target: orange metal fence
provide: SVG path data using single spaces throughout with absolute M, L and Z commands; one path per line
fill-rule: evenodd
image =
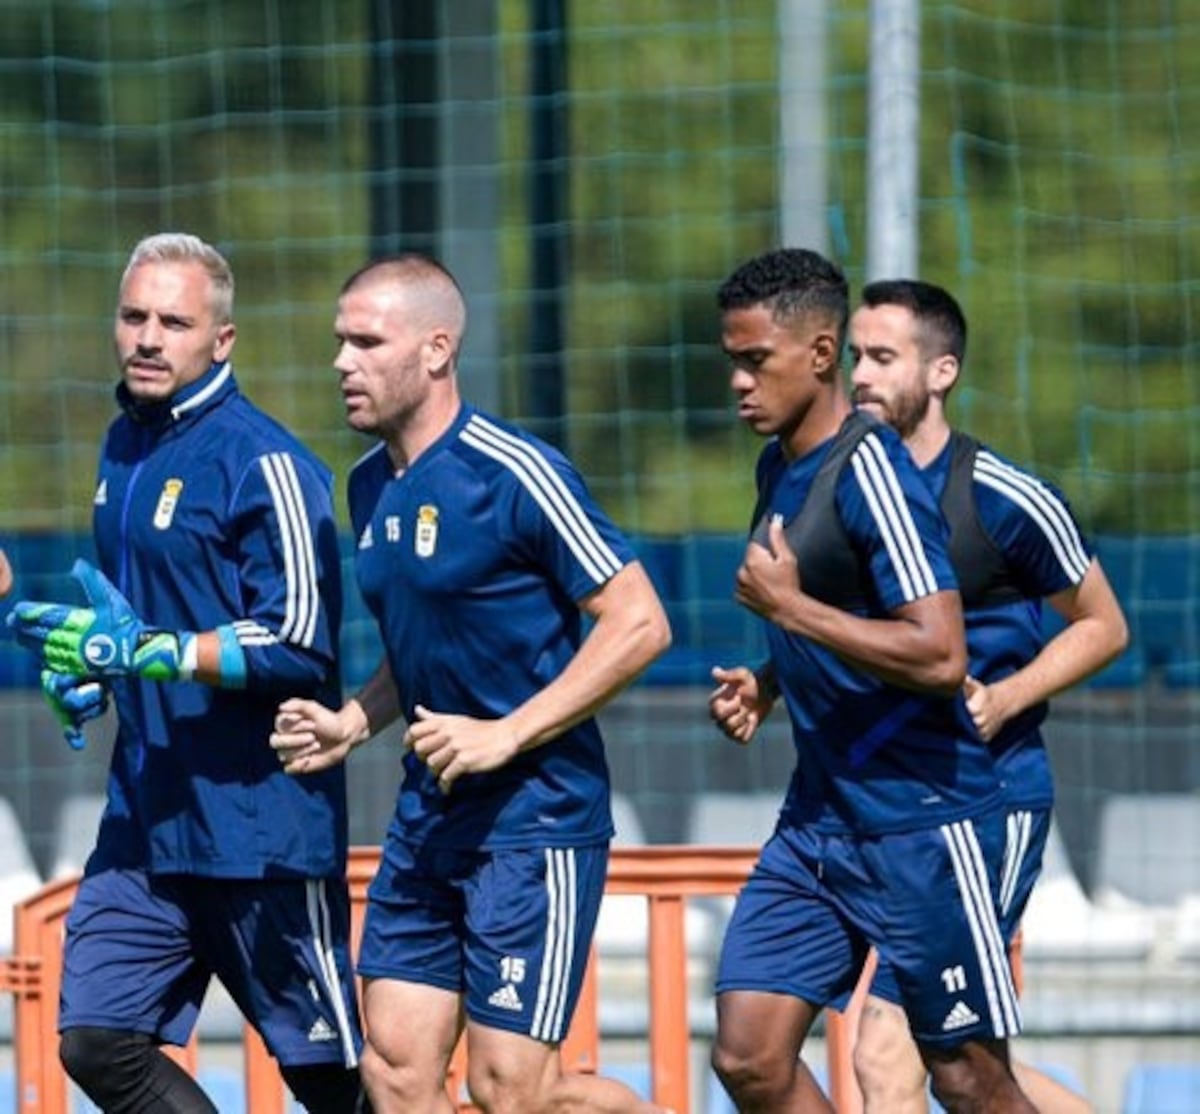
M 691 1109 L 684 908 L 689 898 L 736 894 L 757 858 L 757 848 L 657 846 L 612 849 L 605 893 L 642 895 L 648 900 L 649 1046 L 654 1100 L 682 1114 Z M 15 953 L 0 965 L 0 991 L 14 994 L 17 1109 L 22 1114 L 68 1114 L 68 1083 L 58 1061 L 57 1008 L 62 966 L 62 926 L 76 890 L 77 879 L 51 883 L 15 909 Z M 285 1091 L 278 1069 L 256 1033 L 247 1026 L 244 1031 L 245 1107 L 256 1114 L 282 1114 L 287 1109 Z M 861 1107 L 851 1068 L 851 1038 L 860 992 L 844 1017 L 831 1011 L 827 1017 L 828 1065 L 831 1096 L 839 1114 L 857 1114 Z M 595 1072 L 600 1068 L 595 957 L 593 953 L 575 1019 L 561 1051 L 565 1070 Z M 377 847 L 351 850 L 349 869 L 353 914 L 353 942 L 356 951 L 366 902 L 366 889 L 379 861 Z M 474 1110 L 465 1096 L 465 1047 L 461 1043 L 452 1061 L 448 1089 L 459 1111 Z M 187 1048 L 171 1051 L 193 1073 L 198 1062 L 195 1039 Z

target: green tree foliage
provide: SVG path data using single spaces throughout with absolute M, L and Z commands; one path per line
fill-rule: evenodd
M 976 2 L 922 5 L 920 269 L 961 295 L 973 330 L 955 416 L 999 448 L 1061 482 L 1090 527 L 1111 531 L 1189 531 L 1200 528 L 1199 401 L 1195 278 L 1200 236 L 1185 199 L 1200 197 L 1197 115 L 1200 110 L 1200 3 L 1161 6 Z M 572 44 L 576 89 L 575 170 L 579 225 L 573 337 L 588 370 L 573 365 L 591 471 L 629 489 L 628 516 L 664 529 L 737 528 L 746 509 L 746 447 L 729 432 L 721 361 L 716 352 L 712 289 L 731 263 L 774 245 L 779 67 L 774 5 L 745 4 L 725 23 L 723 4 L 665 2 L 579 11 Z M 830 246 L 857 282 L 865 262 L 866 4 L 829 6 Z M 612 413 L 612 424 L 596 423 L 596 411 Z
M 238 372 L 249 393 L 313 444 L 343 474 L 365 445 L 345 430 L 332 371 L 332 310 L 337 285 L 368 251 L 370 185 L 368 0 L 11 0 L 0 7 L 0 325 L 3 521 L 7 528 L 86 526 L 97 441 L 112 412 L 108 326 L 120 266 L 135 239 L 162 228 L 189 228 L 226 249 L 238 276 Z M 1064 485 L 1089 527 L 1111 531 L 1193 531 L 1200 525 L 1196 280 L 1200 235 L 1193 211 L 1200 192 L 1200 0 L 1150 5 L 1014 0 L 922 4 L 920 270 L 961 295 L 973 329 L 956 415 L 1005 453 L 1034 464 Z M 714 287 L 735 263 L 777 243 L 780 36 L 772 0 L 621 0 L 592 4 L 568 4 L 570 287 L 565 291 L 570 445 L 600 496 L 630 528 L 660 532 L 743 527 L 759 443 L 735 423 L 717 339 Z M 523 0 L 499 4 L 501 325 L 503 396 L 514 417 L 526 406 L 529 263 L 529 4 Z M 857 285 L 863 277 L 866 235 L 867 1 L 827 5 L 828 244 Z
M 98 439 L 113 413 L 111 392 L 116 380 L 108 337 L 119 272 L 134 242 L 164 228 L 192 230 L 225 250 L 236 271 L 239 341 L 234 357 L 245 389 L 332 459 L 344 464 L 359 450 L 341 430 L 341 411 L 331 367 L 333 298 L 339 279 L 363 259 L 367 204 L 363 189 L 365 87 L 368 47 L 363 43 L 366 6 L 307 0 L 249 4 L 234 0 L 29 2 L 0 5 L 0 225 L 4 230 L 0 276 L 0 351 L 7 374 L 0 386 L 0 417 L 4 433 L 3 504 L 8 527 L 42 528 L 87 525 Z

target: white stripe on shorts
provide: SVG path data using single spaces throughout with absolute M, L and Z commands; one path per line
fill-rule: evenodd
M 999 898 L 999 906 L 1001 914 L 1007 914 L 1013 901 L 1022 866 L 1028 851 L 1031 833 L 1032 813 L 1027 810 L 1017 810 L 1007 815 L 1007 837 L 1003 862 Z
M 574 959 L 577 893 L 575 853 L 573 849 L 546 849 L 546 886 L 548 911 L 545 942 L 537 998 L 530 1035 L 541 1041 L 552 1043 L 560 1041 L 564 1035 L 566 1003 Z
M 1017 1035 L 1020 1030 L 1019 1007 L 1006 952 L 1000 932 L 982 853 L 971 820 L 964 820 L 941 826 L 941 831 L 947 843 L 980 967 L 994 1036 L 999 1039 Z
M 332 941 L 332 933 L 325 881 L 319 879 L 306 881 L 307 907 L 314 951 L 323 983 L 334 1012 L 338 1034 L 343 1049 L 344 1063 L 347 1068 L 355 1068 L 358 1063 L 352 1027 L 349 1019 L 341 981 L 338 974 Z

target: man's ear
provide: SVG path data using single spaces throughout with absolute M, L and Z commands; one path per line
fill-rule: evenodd
M 812 342 L 814 370 L 820 375 L 827 375 L 831 372 L 840 372 L 841 354 L 841 347 L 837 337 L 833 333 L 821 332 L 814 337 Z
M 944 397 L 956 384 L 960 371 L 960 363 L 956 356 L 949 354 L 945 354 L 932 361 L 927 378 L 927 383 L 930 393 L 937 394 Z
M 236 328 L 232 322 L 227 322 L 218 328 L 213 348 L 212 363 L 222 363 L 228 359 L 234 345 L 236 337 Z
M 425 341 L 425 346 L 427 354 L 427 369 L 435 374 L 443 374 L 451 368 L 455 353 L 453 339 L 447 330 L 440 328 L 434 328 Z

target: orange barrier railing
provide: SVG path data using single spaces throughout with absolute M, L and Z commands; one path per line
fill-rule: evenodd
M 722 848 L 683 846 L 615 847 L 611 855 L 605 893 L 642 895 L 648 900 L 649 1043 L 654 1101 L 683 1114 L 691 1109 L 691 1099 L 684 907 L 689 898 L 736 894 L 757 858 L 757 848 Z M 0 990 L 15 997 L 15 1063 L 19 1114 L 68 1114 L 68 1080 L 58 1063 L 57 1007 L 62 968 L 62 926 L 77 888 L 77 878 L 51 883 L 15 908 L 14 955 L 0 963 Z M 845 1017 L 829 1011 L 826 1029 L 831 1098 L 839 1114 L 855 1114 L 862 1109 L 851 1067 L 851 1041 L 863 982 Z M 287 1096 L 278 1069 L 253 1028 L 244 1029 L 245 1108 L 255 1114 L 284 1114 Z M 600 1068 L 595 957 L 593 953 L 572 1027 L 560 1050 L 565 1071 L 595 1072 Z M 378 862 L 378 848 L 352 848 L 349 865 L 355 951 L 360 936 L 367 887 Z M 461 1042 L 451 1064 L 447 1088 L 459 1111 L 474 1110 L 466 1096 L 466 1050 Z M 190 1071 L 196 1071 L 197 1049 L 195 1040 L 186 1048 L 171 1052 Z

